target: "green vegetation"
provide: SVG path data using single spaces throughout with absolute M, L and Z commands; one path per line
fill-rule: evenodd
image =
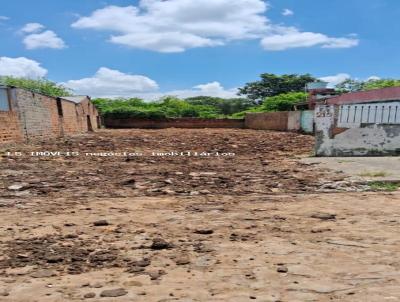
M 72 95 L 71 90 L 70 90 L 62 85 L 56 83 L 49 80 L 43 78 L 39 79 L 34 79 L 11 77 L 7 76 L 5 77 L 0 77 L 0 83 L 4 85 L 13 86 L 26 89 L 35 92 L 55 97 L 70 96 Z
M 396 183 L 380 182 L 373 182 L 369 184 L 369 185 L 372 190 L 379 191 L 386 191 L 390 192 L 397 191 L 400 187 L 400 183 Z
M 400 86 L 400 80 L 394 79 L 373 79 L 366 81 L 362 81 L 350 79 L 348 79 L 335 86 L 338 91 L 345 92 L 350 92 L 370 90 L 383 88 Z
M 304 92 L 306 84 L 312 82 L 316 81 L 318 80 L 309 74 L 298 75 L 296 74 L 291 74 L 277 75 L 268 73 L 260 74 L 261 80 L 253 82 L 247 83 L 244 87 L 239 89 L 239 95 L 244 95 L 248 98 L 256 101 L 261 102 L 267 98 L 276 96 L 281 94 L 285 94 L 293 92 Z
M 256 105 L 253 101 L 243 98 L 226 99 L 203 96 L 190 98 L 184 100 L 173 97 L 166 97 L 158 101 L 148 102 L 138 98 L 124 99 L 94 99 L 93 101 L 104 117 L 128 118 L 130 117 L 139 118 L 155 119 L 170 118 L 188 117 L 207 118 L 244 118 L 245 114 L 249 112 L 261 112 L 282 111 L 291 110 L 294 104 L 301 102 L 306 100 L 307 94 L 302 92 L 292 92 L 265 99 L 261 105 Z
M 232 115 L 235 118 L 239 118 L 244 117 L 246 113 L 257 112 L 268 112 L 285 111 L 289 111 L 293 110 L 293 106 L 298 103 L 307 101 L 307 93 L 303 92 L 291 92 L 277 95 L 272 97 L 265 98 L 261 105 L 254 107 L 249 109 Z
M 158 101 L 148 102 L 138 98 L 124 99 L 118 99 L 114 100 L 108 99 L 94 99 L 93 101 L 103 116 L 108 117 L 127 118 L 131 117 L 153 119 L 171 118 L 186 117 L 211 118 L 224 117 L 220 109 L 214 106 L 201 104 L 193 104 L 187 101 L 172 97 L 166 97 Z
M 185 99 L 185 101 L 193 105 L 197 105 L 210 106 L 216 108 L 220 114 L 226 115 L 226 116 L 234 114 L 238 112 L 246 110 L 256 105 L 256 102 L 246 98 L 234 98 L 226 99 L 214 97 L 204 96 L 194 97 Z

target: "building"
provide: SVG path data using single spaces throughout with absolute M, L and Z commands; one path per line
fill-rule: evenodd
M 98 112 L 88 96 L 71 97 L 61 97 L 57 98 L 48 96 L 20 88 L 5 86 L 0 86 L 0 143 L 21 142 L 27 141 L 42 140 L 83 133 L 100 128 L 100 121 Z
M 345 94 L 327 99 L 324 104 L 317 104 L 315 112 L 316 136 L 316 156 L 364 156 L 387 155 L 400 155 L 400 87 L 391 87 L 387 88 Z

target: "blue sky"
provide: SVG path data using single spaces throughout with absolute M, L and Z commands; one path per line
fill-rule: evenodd
M 257 79 L 260 73 L 309 73 L 335 82 L 348 76 L 364 79 L 374 76 L 383 77 L 400 77 L 400 27 L 397 20 L 400 15 L 400 2 L 396 0 L 334 0 L 330 1 L 300 0 L 167 0 L 67 0 L 13 0 L 0 7 L 0 75 L 8 74 L 20 76 L 45 76 L 52 80 L 64 83 L 79 93 L 106 96 L 130 96 L 134 95 L 156 97 L 165 93 L 186 96 L 202 94 L 225 96 L 234 95 L 236 87 Z M 35 25 L 25 26 L 30 23 L 39 23 Z

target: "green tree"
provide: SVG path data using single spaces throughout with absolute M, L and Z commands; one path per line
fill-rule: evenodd
M 226 115 L 230 115 L 250 108 L 256 105 L 255 101 L 245 98 L 230 98 L 226 99 L 222 98 L 205 96 L 199 96 L 197 97 L 193 97 L 185 99 L 188 103 L 195 105 L 199 105 L 210 106 L 216 108 L 221 114 Z
M 400 80 L 396 79 L 376 79 L 378 80 L 373 79 L 366 81 L 361 81 L 352 79 L 348 79 L 344 81 L 343 82 L 336 85 L 336 89 L 342 92 L 350 92 L 370 90 L 383 88 L 400 86 Z
M 309 74 L 298 75 L 296 74 L 291 74 L 277 75 L 269 73 L 260 74 L 261 80 L 253 82 L 247 83 L 244 87 L 239 89 L 239 95 L 246 95 L 249 99 L 253 100 L 260 101 L 268 97 L 272 97 L 280 94 L 292 92 L 299 92 L 304 91 L 306 84 L 310 82 L 316 81 L 318 80 Z
M 370 80 L 364 83 L 363 88 L 365 90 L 379 89 L 382 88 L 393 87 L 400 86 L 400 80 L 396 79 L 380 79 L 378 80 Z
M 292 110 L 294 105 L 301 102 L 305 102 L 307 99 L 308 94 L 304 92 L 289 92 L 291 93 L 286 93 L 271 97 L 265 99 L 261 107 L 262 107 L 263 111 L 290 111 Z
M 21 78 L 6 76 L 0 78 L 0 83 L 4 85 L 13 86 L 24 89 L 54 97 L 71 96 L 72 94 L 71 90 L 67 88 L 60 84 L 58 84 L 47 79 L 42 78 L 38 79 Z
M 357 80 L 351 79 L 346 79 L 346 80 L 336 85 L 335 88 L 340 92 L 354 92 L 363 90 L 365 82 Z

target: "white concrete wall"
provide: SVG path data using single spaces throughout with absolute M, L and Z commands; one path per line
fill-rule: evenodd
M 338 107 L 321 105 L 316 108 L 315 114 L 316 130 L 316 156 L 349 156 L 382 155 L 400 155 L 400 124 L 364 124 L 358 123 L 358 127 L 351 125 L 351 127 L 338 127 L 344 125 L 338 123 L 339 112 Z

